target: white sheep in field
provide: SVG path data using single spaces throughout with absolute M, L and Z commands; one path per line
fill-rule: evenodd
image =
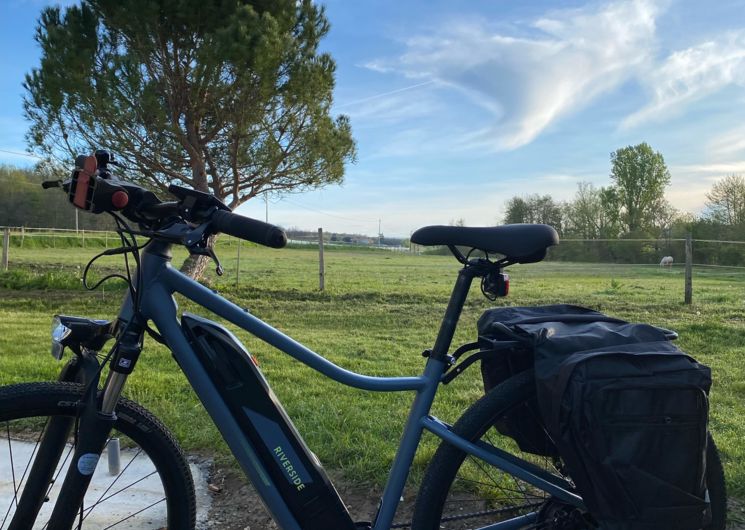
M 661 259 L 660 263 L 660 267 L 666 267 L 671 268 L 673 264 L 674 260 L 672 256 L 666 256 Z

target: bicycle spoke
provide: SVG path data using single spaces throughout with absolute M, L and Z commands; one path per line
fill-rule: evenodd
M 111 489 L 122 476 L 138 456 L 142 453 L 141 447 L 134 456 L 130 460 L 117 476 L 100 496 L 95 502 L 87 511 L 88 512 L 83 518 L 83 520 L 88 517 L 94 508 L 104 501 L 102 500 Z
M 155 506 L 161 503 L 167 499 L 165 497 L 144 508 L 113 524 L 104 528 L 103 530 L 108 530 L 126 521 Z
M 66 475 L 76 471 L 75 455 L 81 426 L 79 403 L 86 389 L 82 385 L 54 382 L 24 383 L 0 388 L 0 480 L 2 487 L 0 498 L 0 530 L 20 524 L 25 530 L 48 530 L 57 523 L 51 515 L 60 512 Z M 118 454 L 111 450 L 112 465 L 107 469 L 105 454 L 96 467 L 84 492 L 81 506 L 70 506 L 71 527 L 77 530 L 160 528 L 193 528 L 196 513 L 192 479 L 186 461 L 167 430 L 140 406 L 122 399 L 116 409 L 122 415 L 116 419 L 107 441 L 114 437 L 122 439 L 122 451 Z M 119 455 L 121 462 L 114 462 Z
M 10 434 L 10 425 L 8 421 L 5 421 L 8 444 L 9 458 L 13 483 L 14 493 L 14 497 L 9 505 L 0 528 L 3 528 L 8 517 L 14 505 L 17 506 L 17 489 L 15 475 L 14 463 L 11 439 Z
M 466 478 L 461 476 L 457 476 L 455 480 L 457 481 L 466 482 L 473 484 L 499 489 L 501 491 L 508 492 L 514 494 L 522 494 L 522 491 L 516 490 L 511 489 L 503 486 L 499 486 L 495 484 L 491 484 L 472 479 Z
M 118 490 L 102 500 L 101 503 L 102 503 L 108 500 L 122 492 L 147 479 L 157 473 L 157 471 L 153 471 L 146 475 L 124 487 Z
M 527 493 L 521 483 L 516 477 L 512 476 L 511 477 L 516 486 L 523 494 L 527 499 Z M 491 438 L 491 432 L 488 431 L 486 434 L 486 438 L 489 443 L 494 446 L 495 444 L 493 440 Z
M 20 480 L 16 493 L 22 488 L 23 482 L 34 459 L 35 454 L 38 449 L 45 430 L 48 424 L 49 420 L 47 419 L 41 429 L 40 433 L 34 446 L 34 448 L 24 470 L 24 472 Z

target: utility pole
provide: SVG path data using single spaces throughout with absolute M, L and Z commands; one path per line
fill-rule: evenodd
M 264 192 L 265 212 L 265 222 L 268 223 L 269 221 L 269 215 L 268 200 L 268 196 L 267 192 Z
M 76 235 L 78 234 L 79 228 L 79 221 L 78 216 L 79 212 L 77 208 L 75 208 L 75 225 Z
M 324 252 L 324 246 L 323 229 L 318 227 L 319 263 L 319 290 L 324 292 L 325 286 L 325 275 Z
M 240 238 L 236 238 L 237 242 L 237 252 L 236 273 L 236 287 L 237 289 L 239 285 L 240 265 L 240 258 L 241 240 Z
M 381 220 L 379 217 L 378 224 L 378 246 L 381 246 L 382 235 L 381 228 Z

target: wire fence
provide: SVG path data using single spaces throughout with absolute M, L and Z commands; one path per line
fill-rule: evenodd
M 572 261 L 603 264 L 618 263 L 638 265 L 659 265 L 662 257 L 673 256 L 673 265 L 677 266 L 684 261 L 685 238 L 651 239 L 584 239 L 567 237 L 561 239 L 560 245 L 550 249 L 546 259 L 552 261 Z M 118 245 L 120 240 L 116 231 L 63 229 L 39 227 L 14 227 L 0 226 L 0 231 L 9 233 L 9 248 L 42 247 L 47 248 L 101 246 L 108 247 Z M 694 265 L 701 266 L 745 268 L 745 241 L 698 239 L 692 239 Z M 423 254 L 450 254 L 447 248 L 435 249 L 412 244 L 406 246 L 381 244 L 377 238 L 372 237 L 349 240 L 335 239 L 333 235 L 324 234 L 324 246 L 341 249 L 364 249 Z M 291 246 L 316 246 L 320 243 L 317 235 L 290 235 L 287 242 Z M 220 239 L 221 244 L 236 244 L 233 238 L 224 237 Z
M 706 270 L 719 271 L 730 269 L 734 272 L 745 270 L 745 241 L 691 239 L 688 252 L 686 248 L 686 238 L 639 239 L 584 239 L 567 237 L 562 239 L 560 245 L 551 248 L 548 253 L 545 266 L 555 263 L 571 264 L 576 262 L 585 271 L 595 271 L 599 274 L 612 274 L 622 267 L 655 268 L 667 269 L 671 271 L 685 269 L 684 284 L 688 287 L 695 266 L 697 276 Z M 72 249 L 83 248 L 100 249 L 113 248 L 121 245 L 119 234 L 109 231 L 15 227 L 0 227 L 3 239 L 2 270 L 6 270 L 13 265 L 13 253 L 24 255 L 27 263 L 44 252 L 35 253 L 34 249 Z M 335 239 L 333 235 L 319 231 L 319 234 L 291 235 L 288 242 L 290 247 L 319 250 L 319 289 L 323 286 L 326 278 L 322 259 L 321 240 L 326 251 L 344 250 L 422 254 L 450 254 L 447 248 L 422 247 L 417 245 L 401 246 L 384 245 L 379 238 L 363 238 L 347 241 Z M 236 282 L 240 279 L 241 263 L 241 241 L 235 238 L 225 236 L 218 239 L 218 251 L 230 249 L 230 261 L 234 262 Z M 688 288 L 685 297 L 689 301 L 691 294 Z M 80 252 L 80 261 L 88 255 Z

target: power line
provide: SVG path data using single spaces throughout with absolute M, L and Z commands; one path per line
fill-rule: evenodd
M 9 150 L 4 149 L 0 149 L 0 153 L 12 154 L 13 155 L 28 157 L 39 159 L 43 159 L 44 158 L 40 156 L 32 153 L 26 153 Z

